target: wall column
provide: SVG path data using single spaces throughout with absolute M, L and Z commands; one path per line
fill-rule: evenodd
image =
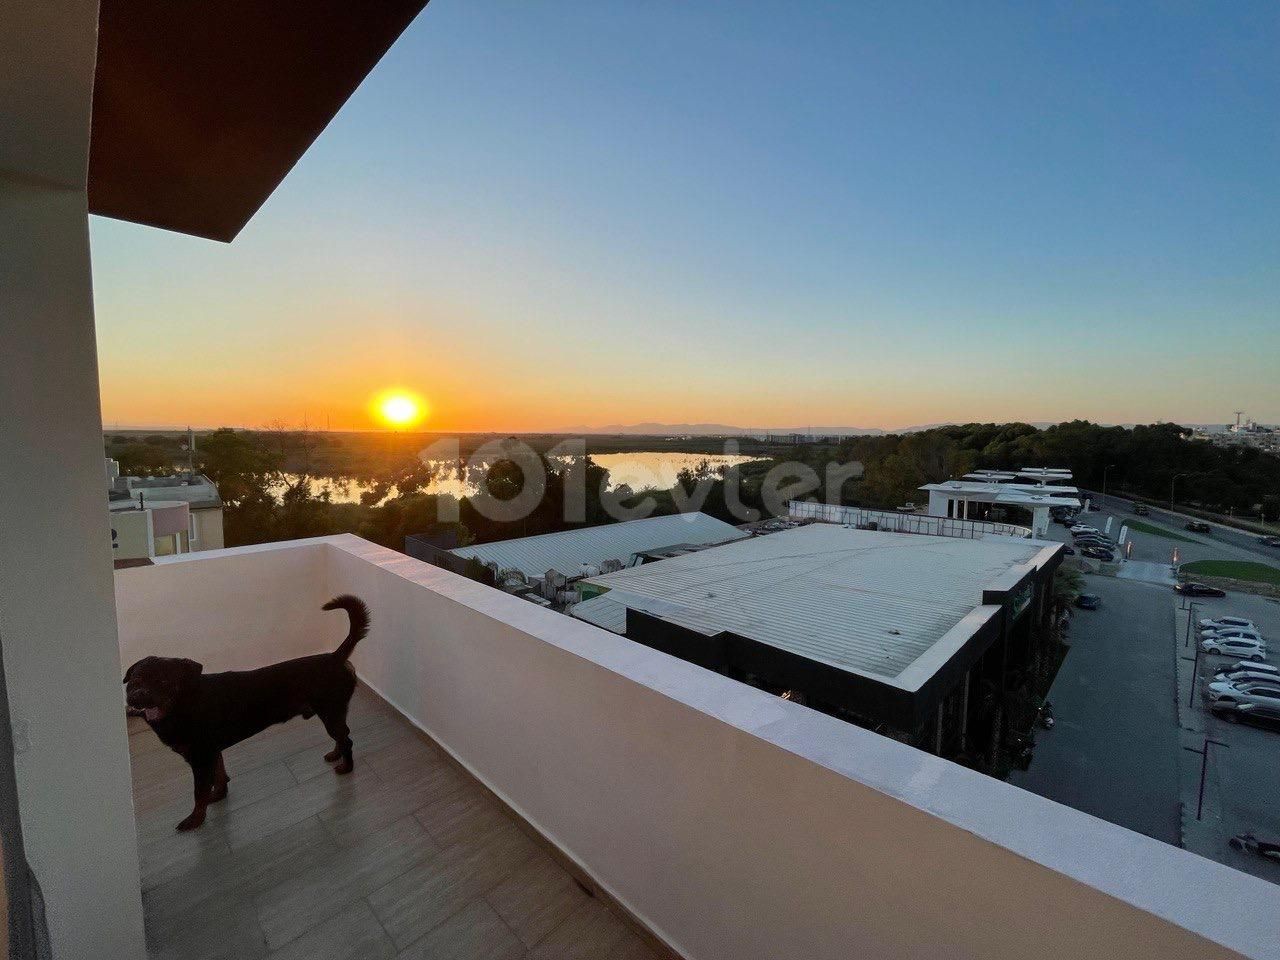
M 144 956 L 139 874 L 115 615 L 91 280 L 86 185 L 98 15 L 97 0 L 45 0 L 8 5 L 0 38 L 0 322 L 0 636 L 13 732 L 18 808 L 27 858 L 44 897 L 53 956 L 59 960 L 133 960 Z

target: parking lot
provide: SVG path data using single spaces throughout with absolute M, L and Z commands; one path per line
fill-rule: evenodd
M 1176 548 L 1180 559 L 1239 558 L 1243 548 L 1182 530 L 1173 516 L 1137 519 L 1166 533 L 1132 532 L 1134 561 L 1123 577 L 1099 574 L 1085 575 L 1085 590 L 1102 598 L 1100 610 L 1077 610 L 1068 634 L 1069 651 L 1050 692 L 1057 723 L 1051 731 L 1040 731 L 1030 769 L 1013 774 L 1010 781 L 1026 789 L 1269 880 L 1280 883 L 1280 865 L 1231 850 L 1227 840 L 1246 829 L 1267 840 L 1280 839 L 1280 731 L 1220 720 L 1205 709 L 1199 690 L 1205 678 L 1233 661 L 1219 656 L 1194 658 L 1198 622 L 1187 640 L 1188 604 L 1170 589 L 1170 561 Z M 1224 599 L 1198 598 L 1191 619 L 1233 614 L 1251 619 L 1271 645 L 1270 662 L 1280 664 L 1280 604 L 1271 598 L 1232 592 Z M 1132 514 L 1090 513 L 1090 524 L 1102 529 L 1111 515 L 1113 537 Z M 1210 740 L 1201 817 L 1197 820 L 1202 754 L 1206 737 Z M 1054 524 L 1051 536 L 1070 542 L 1066 528 Z
M 1232 724 L 1210 713 L 1200 696 L 1203 682 L 1217 670 L 1236 661 L 1230 658 L 1201 655 L 1194 693 L 1187 685 L 1193 664 L 1183 660 L 1180 689 L 1187 693 L 1180 707 L 1184 746 L 1202 750 L 1206 737 L 1211 741 L 1206 769 L 1205 805 L 1201 820 L 1195 820 L 1199 788 L 1200 757 L 1183 749 L 1184 845 L 1200 854 L 1280 883 L 1280 866 L 1230 849 L 1227 842 L 1233 834 L 1250 829 L 1263 839 L 1280 838 L 1280 731 L 1243 723 Z M 1242 616 L 1251 619 L 1271 646 L 1270 662 L 1276 663 L 1276 645 L 1280 640 L 1280 604 L 1268 598 L 1232 593 L 1226 599 L 1198 598 L 1193 620 L 1224 615 Z M 1190 646 L 1184 646 L 1187 613 L 1179 609 L 1179 650 L 1187 657 L 1193 652 Z

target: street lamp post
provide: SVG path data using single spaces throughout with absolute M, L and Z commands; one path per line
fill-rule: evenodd
M 1104 468 L 1102 490 L 1102 499 L 1105 507 L 1106 492 L 1107 488 L 1107 477 L 1109 470 L 1113 468 L 1116 464 L 1109 464 Z
M 1170 510 L 1174 510 L 1175 496 L 1175 487 L 1177 479 L 1193 475 L 1193 472 L 1184 472 L 1173 475 L 1175 476 L 1171 479 L 1170 494 Z

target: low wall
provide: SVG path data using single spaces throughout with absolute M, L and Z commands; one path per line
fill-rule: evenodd
M 1220 943 L 1253 956 L 1280 957 L 1276 936 L 1280 888 L 1062 806 L 421 562 L 346 535 L 251 552 L 188 555 L 116 574 L 125 661 L 161 638 L 182 637 L 214 667 L 273 658 L 291 642 L 296 655 L 330 647 L 343 632 L 313 609 L 334 593 L 355 592 L 371 605 L 374 627 L 353 658 L 362 678 L 439 742 L 679 953 L 695 960 L 719 958 L 978 957 L 1182 958 L 1231 956 Z
M 996 535 L 1028 538 L 1032 536 L 1032 529 L 1026 527 L 1010 524 L 942 517 L 923 514 L 870 510 L 858 507 L 800 501 L 789 501 L 789 517 L 796 519 L 817 519 L 825 522 L 863 526 L 874 524 L 878 530 L 895 532 L 978 539 L 990 535 Z

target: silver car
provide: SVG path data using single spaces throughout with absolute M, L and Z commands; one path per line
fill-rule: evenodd
M 1246 618 L 1231 616 L 1221 616 L 1223 617 L 1201 619 L 1199 625 L 1202 630 L 1216 631 L 1226 629 L 1236 628 L 1252 630 L 1256 630 L 1254 623 Z
M 1274 678 L 1280 684 L 1280 667 L 1267 663 L 1242 660 L 1230 666 L 1219 670 L 1213 679 L 1223 679 L 1228 673 L 1246 671 L 1253 673 L 1262 674 L 1270 678 Z
M 1216 630 L 1201 630 L 1202 639 L 1243 639 L 1258 642 L 1263 642 L 1262 636 L 1255 630 L 1251 628 L 1239 628 L 1229 627 Z
M 1247 707 L 1249 711 L 1265 715 L 1280 713 L 1280 684 L 1265 682 L 1255 682 L 1237 685 L 1226 683 L 1214 683 L 1209 685 L 1205 692 L 1205 697 L 1210 708 L 1216 712 L 1230 711 L 1236 713 Z
M 1210 637 L 1201 641 L 1201 649 L 1204 653 L 1237 657 L 1241 659 L 1253 661 L 1261 661 L 1267 659 L 1267 649 L 1265 643 L 1254 639 Z

